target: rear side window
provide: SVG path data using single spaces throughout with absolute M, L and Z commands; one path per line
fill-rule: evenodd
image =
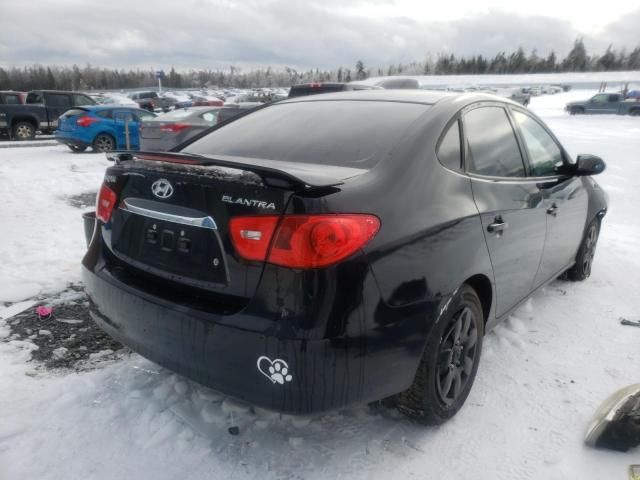
M 54 107 L 70 107 L 71 105 L 70 99 L 68 95 L 64 94 L 47 94 L 46 97 L 46 102 L 47 106 Z
M 469 171 L 480 175 L 502 177 L 524 177 L 524 165 L 514 132 L 505 110 L 501 107 L 479 107 L 465 114 L 464 121 L 468 155 L 466 163 Z
M 528 154 L 530 167 L 531 171 L 529 175 L 539 177 L 556 175 L 559 168 L 563 166 L 563 158 L 561 150 L 554 140 L 538 122 L 529 116 L 519 111 L 514 111 L 513 116 L 524 140 Z
M 101 117 L 104 118 L 112 118 L 112 110 L 100 110 L 95 112 L 96 115 Z
M 449 126 L 438 147 L 437 152 L 437 157 L 442 165 L 449 169 L 457 171 L 461 169 L 461 161 L 462 157 L 461 152 L 459 121 L 456 121 Z
M 4 97 L 4 104 L 14 105 L 19 104 L 21 103 L 18 95 L 9 94 L 5 94 Z
M 185 148 L 185 152 L 208 155 L 223 155 L 307 163 L 363 168 L 372 168 L 385 153 L 389 152 L 415 121 L 429 109 L 429 105 L 408 103 L 364 101 L 308 101 L 290 103 L 274 104 L 241 117 L 199 139 Z
M 26 102 L 28 104 L 39 104 L 44 103 L 42 93 L 38 92 L 32 92 L 27 95 Z
M 233 118 L 237 116 L 244 111 L 238 108 L 224 108 L 219 111 L 217 118 L 217 123 L 221 123 L 229 119 Z

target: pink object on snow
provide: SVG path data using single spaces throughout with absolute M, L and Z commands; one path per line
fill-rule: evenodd
M 52 306 L 50 307 L 40 306 L 36 308 L 36 312 L 40 319 L 47 319 L 51 317 L 53 310 Z

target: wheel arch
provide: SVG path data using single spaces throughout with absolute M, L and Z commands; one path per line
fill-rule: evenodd
M 30 123 L 34 128 L 34 129 L 38 131 L 39 125 L 37 118 L 33 116 L 29 115 L 20 114 L 12 117 L 11 122 L 11 127 L 12 131 L 13 129 L 17 123 L 24 122 Z
M 490 318 L 490 314 L 493 303 L 493 287 L 490 280 L 486 275 L 481 274 L 477 274 L 470 277 L 463 282 L 473 288 L 477 295 L 481 303 L 485 326 Z

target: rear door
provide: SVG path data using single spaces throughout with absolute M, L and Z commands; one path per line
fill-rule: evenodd
M 471 179 L 473 195 L 481 217 L 484 233 L 494 272 L 497 301 L 496 315 L 501 317 L 531 292 L 542 254 L 546 231 L 546 219 L 542 195 L 536 183 L 526 177 L 525 167 L 520 147 L 507 111 L 501 103 L 482 103 L 473 105 L 462 114 L 465 143 L 465 168 Z
M 565 153 L 546 127 L 526 111 L 512 109 L 512 115 L 527 154 L 530 177 L 536 181 L 543 197 L 544 209 L 546 214 L 547 232 L 543 257 L 534 283 L 536 287 L 558 275 L 573 262 L 584 231 L 588 207 L 588 196 L 580 177 L 562 175 L 569 162 Z
M 55 93 L 45 92 L 44 97 L 48 120 L 50 128 L 56 128 L 58 124 L 58 118 L 65 112 L 72 107 L 71 95 L 64 93 Z
M 153 113 L 143 110 L 133 110 L 133 116 L 136 123 L 137 121 L 137 128 L 130 130 L 130 134 L 131 142 L 132 147 L 137 149 L 140 145 L 140 133 L 142 122 L 156 118 Z
M 115 126 L 115 129 L 117 148 L 122 149 L 128 149 L 133 148 L 138 145 L 138 135 L 139 123 L 137 117 L 136 118 L 131 110 L 118 109 L 113 111 L 113 118 Z

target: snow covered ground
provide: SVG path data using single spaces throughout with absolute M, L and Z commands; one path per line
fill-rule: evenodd
M 531 108 L 546 120 L 572 154 L 591 153 L 603 156 L 609 167 L 597 180 L 610 194 L 611 212 L 606 216 L 591 278 L 582 283 L 554 282 L 487 337 L 478 377 L 464 409 L 450 422 L 440 428 L 425 428 L 408 421 L 391 410 L 358 406 L 318 417 L 288 417 L 248 407 L 166 371 L 134 354 L 106 362 L 93 371 L 53 374 L 28 361 L 30 344 L 0 341 L 0 479 L 195 479 L 274 478 L 299 479 L 406 478 L 431 479 L 624 479 L 630 463 L 640 463 L 640 449 L 624 454 L 591 450 L 581 443 L 588 420 L 601 401 L 616 389 L 640 381 L 640 329 L 619 325 L 619 317 L 640 319 L 640 223 L 637 216 L 640 203 L 640 122 L 637 118 L 610 116 L 569 116 L 561 110 L 567 100 L 585 98 L 593 92 L 577 91 L 532 99 Z M 69 196 L 97 190 L 107 163 L 101 155 L 71 153 L 62 147 L 0 149 L 0 317 L 3 303 L 54 293 L 79 280 L 79 264 L 84 248 L 80 211 L 69 203 Z M 226 430 L 237 425 L 241 434 L 232 437 Z M 0 319 L 0 337 L 8 335 L 8 329 Z

